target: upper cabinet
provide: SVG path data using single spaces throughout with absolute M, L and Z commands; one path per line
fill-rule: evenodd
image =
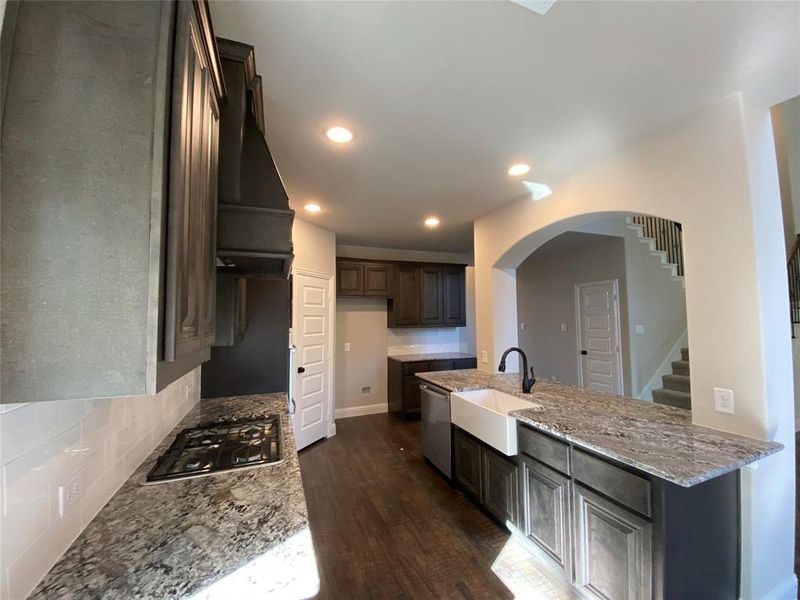
M 337 259 L 337 297 L 379 297 L 388 299 L 388 327 L 434 327 L 466 325 L 465 267 L 461 265 L 450 265 L 403 262 L 383 262 L 348 259 Z
M 215 336 L 216 267 L 215 260 L 220 107 L 224 105 L 225 87 L 206 2 L 198 0 L 192 2 L 134 3 L 19 3 L 18 10 L 7 12 L 2 34 L 3 64 L 2 151 L 0 191 L 2 266 L 0 271 L 2 403 L 152 394 L 208 359 Z

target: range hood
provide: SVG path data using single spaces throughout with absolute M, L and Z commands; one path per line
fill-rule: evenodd
M 228 94 L 227 101 L 220 114 L 219 187 L 217 228 L 217 267 L 219 273 L 229 273 L 247 277 L 288 278 L 293 258 L 291 235 L 294 211 L 289 208 L 288 196 L 266 142 L 261 79 L 256 73 L 253 46 L 218 38 L 218 46 Z

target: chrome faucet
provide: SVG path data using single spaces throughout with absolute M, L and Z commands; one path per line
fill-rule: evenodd
M 504 352 L 497 370 L 504 373 L 506 369 L 506 358 L 508 354 L 514 351 L 519 353 L 523 362 L 523 372 L 522 389 L 523 393 L 530 393 L 536 381 L 535 379 L 533 366 L 530 370 L 530 377 L 528 377 L 528 366 L 527 357 L 523 350 L 517 347 L 511 347 Z

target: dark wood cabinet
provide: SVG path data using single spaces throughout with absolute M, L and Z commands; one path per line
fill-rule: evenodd
M 460 487 L 481 503 L 483 489 L 481 476 L 482 472 L 481 443 L 477 440 L 460 429 L 456 428 L 454 438 L 454 479 Z
M 508 522 L 516 525 L 518 521 L 518 470 L 517 465 L 513 460 L 486 446 L 482 446 L 482 505 L 502 523 Z
M 386 263 L 353 261 L 340 258 L 337 262 L 337 296 L 344 297 L 359 297 L 364 296 L 380 298 L 390 298 L 393 294 L 395 283 L 394 265 Z
M 466 322 L 466 290 L 465 271 L 463 267 L 444 267 L 442 270 L 442 320 L 445 325 L 465 326 Z
M 608 600 L 681 600 L 685 598 L 738 598 L 739 509 L 738 472 L 730 473 L 688 488 L 676 485 L 576 447 L 522 424 L 517 424 L 521 511 L 521 530 L 586 597 Z M 714 555 L 714 566 L 709 568 L 708 557 Z
M 364 265 L 360 263 L 337 261 L 336 270 L 336 276 L 337 296 L 364 296 Z
M 440 325 L 444 323 L 443 314 L 442 287 L 442 269 L 438 267 L 420 267 L 420 315 L 419 322 L 424 325 Z
M 466 326 L 466 300 L 465 267 L 461 265 L 449 265 L 403 262 L 382 262 L 341 258 L 337 260 L 337 297 L 368 297 L 387 298 L 387 327 L 421 327 Z
M 618 600 L 646 600 L 652 597 L 652 525 L 647 520 L 576 483 L 573 498 L 574 507 L 576 563 L 575 568 L 575 586 L 594 597 Z
M 523 513 L 521 521 L 524 534 L 531 541 L 536 544 L 567 573 L 571 572 L 572 549 L 570 519 L 570 481 L 568 477 L 522 454 L 519 458 L 520 466 L 522 509 Z
M 454 432 L 453 453 L 454 480 L 457 485 L 500 522 L 504 524 L 509 523 L 517 527 L 519 521 L 519 499 L 518 466 L 514 457 L 505 456 L 458 427 L 453 427 Z
M 395 282 L 394 267 L 388 264 L 384 264 L 364 263 L 364 295 L 366 296 L 387 298 L 392 296 Z
M 390 412 L 402 418 L 414 418 L 420 415 L 422 393 L 419 386 L 423 383 L 416 377 L 414 373 L 449 370 L 456 368 L 465 369 L 477 367 L 477 359 L 473 357 L 409 361 L 404 361 L 391 356 L 388 360 L 388 406 Z
M 210 346 L 214 340 L 216 284 L 216 221 L 219 106 L 209 61 L 195 7 L 190 3 L 178 3 L 173 74 L 167 245 L 164 356 L 166 360 L 182 359 Z
M 416 326 L 420 325 L 420 275 L 419 268 L 415 265 L 397 265 L 395 269 L 396 277 L 394 295 L 388 305 L 388 327 Z

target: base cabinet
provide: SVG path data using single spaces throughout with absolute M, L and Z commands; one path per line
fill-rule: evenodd
M 469 369 L 476 368 L 477 361 L 476 357 L 449 359 L 438 359 L 427 361 L 403 361 L 390 357 L 388 361 L 388 407 L 390 412 L 404 419 L 419 417 L 421 406 L 421 393 L 420 386 L 422 382 L 414 375 L 417 373 L 458 369 Z
M 454 482 L 501 523 L 519 524 L 519 501 L 518 468 L 515 459 L 501 454 L 474 437 L 454 426 Z
M 524 455 L 519 457 L 523 511 L 523 530 L 526 537 L 538 546 L 567 573 L 572 573 L 572 548 L 570 502 L 570 482 L 569 478 Z
M 573 488 L 575 527 L 575 585 L 587 595 L 601 599 L 616 599 L 635 600 L 652 598 L 652 524 L 644 519 L 576 483 Z

